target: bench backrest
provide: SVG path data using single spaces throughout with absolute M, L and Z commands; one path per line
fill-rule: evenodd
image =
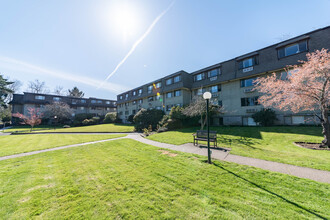
M 197 130 L 196 135 L 198 138 L 207 138 L 207 131 L 205 130 Z M 217 134 L 216 131 L 210 131 L 209 133 L 209 137 L 212 138 L 216 138 Z

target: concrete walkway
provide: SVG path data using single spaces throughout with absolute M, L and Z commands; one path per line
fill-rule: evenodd
M 313 180 L 326 183 L 330 183 L 330 172 L 310 168 L 302 167 L 286 164 L 275 162 L 252 158 L 229 154 L 230 151 L 226 149 L 213 149 L 211 156 L 214 159 L 245 165 L 251 166 L 275 172 L 277 172 L 294 176 Z M 52 151 L 81 146 L 115 140 L 128 138 L 139 142 L 158 147 L 177 151 L 196 154 L 204 156 L 207 156 L 207 148 L 203 147 L 197 147 L 190 143 L 185 144 L 181 145 L 175 145 L 163 143 L 143 138 L 140 134 L 136 133 L 131 133 L 124 137 L 102 140 L 78 144 L 70 145 L 47 149 L 24 153 L 0 157 L 0 161 L 15 158 L 21 157 Z
M 311 179 L 319 182 L 330 183 L 330 172 L 310 168 L 302 167 L 286 164 L 275 162 L 252 158 L 229 154 L 229 151 L 216 149 L 218 150 L 212 150 L 211 158 L 239 164 L 251 166 L 275 172 L 292 175 L 297 177 Z M 201 147 L 197 147 L 190 143 L 182 145 L 174 145 L 163 143 L 158 142 L 147 139 L 135 134 L 132 134 L 127 136 L 127 137 L 146 144 L 168 149 L 184 152 L 207 156 L 207 148 Z

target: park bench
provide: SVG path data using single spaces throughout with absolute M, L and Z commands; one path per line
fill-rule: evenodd
M 198 145 L 198 141 L 207 141 L 207 131 L 205 130 L 197 130 L 195 134 L 193 134 L 194 138 L 194 145 Z M 217 147 L 217 135 L 216 131 L 209 131 L 209 138 L 210 142 L 213 142 L 214 143 L 214 147 Z

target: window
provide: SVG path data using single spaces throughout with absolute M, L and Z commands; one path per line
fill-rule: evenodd
M 177 75 L 179 76 L 175 76 L 174 79 L 174 83 L 180 82 L 181 80 L 181 75 Z
M 143 103 L 143 99 L 140 99 L 139 102 L 139 104 L 142 104 Z
M 245 79 L 241 80 L 241 87 L 247 87 L 255 85 L 255 82 L 253 82 L 257 79 L 255 78 L 251 78 L 249 79 Z
M 157 82 L 159 83 L 156 83 L 156 88 L 161 88 L 161 82 Z
M 80 99 L 81 103 L 86 103 L 86 100 L 81 100 Z
M 259 105 L 258 100 L 258 96 L 255 97 L 241 98 L 241 106 L 252 106 Z
M 173 79 L 171 78 L 166 80 L 166 85 L 171 85 L 173 83 Z
M 133 91 L 133 96 L 136 96 L 136 91 Z
M 125 115 L 129 115 L 129 111 L 125 111 Z
M 195 95 L 202 95 L 203 93 L 203 89 L 200 88 L 200 89 L 195 90 Z
M 94 104 L 96 103 L 96 100 L 91 100 L 91 103 Z
M 218 103 L 219 106 L 222 107 L 222 100 L 219 100 Z
M 153 97 L 153 96 L 149 97 L 148 98 L 149 103 L 150 102 L 154 100 Z
M 36 98 L 34 99 L 41 100 L 45 100 L 45 96 L 38 95 L 34 97 Z
M 148 87 L 148 93 L 151 93 L 153 89 L 153 86 L 151 85 L 149 86 Z
M 128 94 L 129 93 L 125 94 L 125 99 L 128 99 Z
M 119 115 L 123 115 L 123 112 L 119 112 Z
M 278 49 L 278 58 L 282 58 L 288 56 L 302 52 L 307 51 L 307 40 L 292 44 L 285 47 Z
M 84 110 L 86 108 L 84 107 L 80 107 L 80 110 Z
M 120 97 L 120 100 L 124 99 L 123 98 L 122 94 Z
M 176 97 L 181 96 L 181 90 L 178 90 L 174 91 L 174 96 Z
M 208 78 L 214 77 L 218 75 L 219 75 L 220 71 L 220 69 L 218 68 L 216 69 L 215 69 L 208 71 Z
M 138 91 L 139 95 L 142 94 L 142 89 L 139 89 Z
M 136 105 L 137 101 L 135 99 L 132 104 L 135 105 Z
M 61 101 L 61 98 L 59 97 L 53 97 L 53 101 Z
M 136 114 L 136 110 L 132 110 L 132 114 L 135 115 Z
M 110 101 L 106 101 L 106 104 L 111 104 L 111 102 Z
M 157 110 L 161 110 L 161 106 L 157 106 L 156 108 Z
M 205 74 L 203 73 L 199 74 L 198 74 L 194 76 L 194 81 L 199 81 L 204 79 L 205 78 Z
M 210 89 L 211 94 L 212 93 L 216 93 L 220 91 L 221 91 L 221 85 L 214 85 L 216 86 L 212 86 Z
M 252 56 L 254 57 L 247 58 L 239 62 L 239 69 L 242 69 L 250 67 L 258 64 L 258 60 L 257 56 Z
M 102 101 L 101 100 L 97 100 L 98 105 L 99 104 L 102 104 Z
M 171 98 L 172 96 L 172 92 L 170 92 L 166 94 L 167 98 Z
M 125 103 L 125 106 L 129 106 L 129 103 Z
M 161 96 L 160 95 L 156 95 L 158 96 L 155 96 L 155 100 L 160 100 Z
M 77 104 L 78 100 L 74 99 L 72 99 L 72 104 Z

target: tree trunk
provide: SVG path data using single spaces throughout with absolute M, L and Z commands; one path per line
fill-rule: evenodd
M 328 111 L 324 108 L 322 108 L 322 117 L 321 124 L 323 129 L 322 132 L 323 136 L 324 134 L 324 139 L 321 144 L 320 147 L 330 147 L 330 124 L 328 118 Z

